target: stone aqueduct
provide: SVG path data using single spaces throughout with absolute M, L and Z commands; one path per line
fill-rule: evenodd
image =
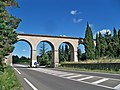
M 40 42 L 48 42 L 52 48 L 53 52 L 53 63 L 55 68 L 58 64 L 59 63 L 59 59 L 58 50 L 61 43 L 67 43 L 70 47 L 72 51 L 71 54 L 71 60 L 75 61 L 73 62 L 78 62 L 77 54 L 77 50 L 78 46 L 81 42 L 82 45 L 83 41 L 83 38 L 68 37 L 64 36 L 58 36 L 42 35 L 26 34 L 18 34 L 18 40 L 21 41 L 25 41 L 30 45 L 31 49 L 31 66 L 34 67 L 34 63 L 33 62 L 37 60 L 36 54 L 36 50 L 37 46 Z

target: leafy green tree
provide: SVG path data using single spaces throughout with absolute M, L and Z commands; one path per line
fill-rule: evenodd
M 40 60 L 37 61 L 41 64 L 46 64 L 46 57 L 47 59 L 46 50 L 47 52 L 48 48 L 46 48 L 46 46 L 45 42 L 42 42 L 42 44 L 40 48 L 39 55 L 40 53 Z
M 85 47 L 85 51 L 86 59 L 94 59 L 95 58 L 94 45 L 93 36 L 91 28 L 87 22 L 87 24 L 85 36 L 85 43 L 84 41 Z
M 52 65 L 52 62 L 54 62 L 52 56 L 52 50 L 46 52 L 47 57 L 47 61 L 46 64 L 48 65 Z
M 59 50 L 59 62 L 65 62 L 66 58 L 65 60 L 65 53 L 64 46 L 62 45 L 60 45 Z
M 119 42 L 120 44 L 120 28 L 118 31 L 118 36 Z
M 115 28 L 114 27 L 114 32 L 112 40 L 113 40 L 113 44 L 112 45 L 113 49 L 113 53 L 114 57 L 117 57 L 117 53 L 119 45 L 119 40 L 117 32 Z
M 14 48 L 13 43 L 14 45 L 17 41 L 17 32 L 16 34 L 15 30 L 18 26 L 21 20 L 22 19 L 17 18 L 14 16 L 13 16 L 9 13 L 7 8 L 9 7 L 13 7 L 17 8 L 19 7 L 17 2 L 15 1 L 17 0 L 0 0 L 0 64 L 2 64 L 1 61 L 2 63 L 2 58 L 3 58 L 13 51 Z
M 99 59 L 100 57 L 100 43 L 99 38 L 99 34 L 97 32 L 96 37 L 96 44 L 95 51 L 95 55 L 96 59 Z
M 19 58 L 16 54 L 16 56 L 13 55 L 12 57 L 13 61 L 13 63 L 18 63 L 19 62 Z
M 106 51 L 106 48 L 107 44 L 105 39 L 99 31 L 99 35 L 100 47 L 100 57 L 102 57 L 106 56 L 106 52 L 105 54 Z
M 106 47 L 106 51 L 105 55 L 110 58 L 113 58 L 114 57 L 113 54 L 112 41 L 111 33 L 110 35 L 108 31 L 107 33 L 106 31 L 105 38 L 107 44 Z
M 45 54 L 48 49 L 47 47 L 46 49 L 46 45 L 45 42 L 42 42 L 42 44 L 40 48 L 39 54 L 42 56 L 45 55 Z
M 117 56 L 120 57 L 120 28 L 118 31 L 118 35 L 119 43 L 118 47 Z
M 65 61 L 70 61 L 70 48 L 69 50 L 67 43 L 65 46 L 65 57 L 64 55 Z
M 80 47 L 79 49 L 78 47 L 77 52 L 78 61 L 80 61 L 82 55 Z

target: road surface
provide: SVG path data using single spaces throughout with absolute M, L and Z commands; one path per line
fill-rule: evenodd
M 18 78 L 21 82 L 23 86 L 24 90 L 120 90 L 120 81 L 119 77 L 120 75 L 113 75 L 101 74 L 103 76 L 100 76 L 100 74 L 93 73 L 87 73 L 67 71 L 61 71 L 52 69 L 40 68 L 28 68 L 24 66 L 20 65 L 15 65 L 13 66 L 16 72 L 16 74 Z

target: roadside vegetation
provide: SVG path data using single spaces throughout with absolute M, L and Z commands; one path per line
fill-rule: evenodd
M 12 59 L 14 65 L 15 64 L 19 64 L 30 65 L 30 58 L 26 58 L 25 56 L 19 57 L 17 55 L 15 56 L 13 55 L 12 57 L 13 61 Z
M 83 61 L 77 63 L 73 62 L 62 62 L 58 68 L 61 69 L 76 70 L 85 71 L 100 72 L 116 73 L 119 73 L 120 75 L 120 60 L 116 60 L 110 59 L 112 60 L 104 59 L 106 60 L 101 59 L 103 60 L 91 60 L 85 61 L 81 62 Z
M 15 74 L 15 72 L 12 67 L 8 66 L 6 67 L 4 67 L 4 71 L 0 71 L 0 90 L 23 90 L 23 89 Z
M 45 42 L 41 42 L 41 44 L 39 50 L 39 55 L 37 55 L 37 60 L 38 64 L 42 66 L 42 65 L 51 66 L 52 66 L 53 62 L 52 60 L 53 56 L 52 58 L 53 51 L 52 50 L 48 50 L 47 45 L 47 43 Z
M 58 68 L 57 66 L 57 69 L 66 70 L 81 71 L 86 72 L 97 72 L 102 73 L 100 72 L 105 73 L 118 74 L 120 74 L 120 71 L 108 70 L 103 70 L 97 69 L 93 70 L 89 69 L 81 68 L 67 67 L 63 67 L 59 66 Z
M 19 6 L 17 2 L 15 1 L 17 0 L 0 0 L 0 90 L 22 90 L 21 87 L 20 83 L 19 82 L 16 77 L 15 73 L 12 67 L 8 66 L 5 65 L 6 61 L 5 63 L 6 56 L 7 56 L 11 53 L 13 52 L 14 48 L 14 46 L 13 46 L 17 41 L 17 34 L 15 30 L 15 28 L 16 30 L 18 26 L 21 21 L 21 19 L 14 16 L 9 13 L 11 11 L 8 11 L 8 10 L 16 8 L 19 8 Z
M 96 40 L 95 38 L 96 43 L 94 45 L 94 41 L 92 33 L 92 29 L 87 22 L 86 32 L 85 35 L 84 42 L 80 42 L 79 44 L 84 44 L 85 49 L 85 53 L 81 53 L 81 49 L 79 47 L 78 50 L 78 58 L 79 62 L 78 63 L 72 62 L 68 60 L 64 61 L 61 62 L 61 64 L 59 68 L 66 69 L 77 70 L 88 71 L 92 71 L 107 72 L 116 73 L 120 73 L 120 29 L 118 30 L 117 31 L 115 27 L 113 30 L 113 35 L 108 31 L 106 31 L 106 34 L 101 34 L 99 31 L 96 35 Z M 60 58 L 63 57 L 62 55 Z M 62 60 L 64 60 L 63 58 Z

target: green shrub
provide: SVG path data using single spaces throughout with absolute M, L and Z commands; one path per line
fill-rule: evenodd
M 14 71 L 12 67 L 9 66 L 4 69 L 4 72 L 1 73 L 0 76 L 0 90 L 22 90 L 22 88 L 20 82 L 18 81 Z
M 116 71 L 120 71 L 120 63 L 61 63 L 61 66 L 64 67 L 77 68 L 83 69 L 94 70 L 101 70 L 112 71 L 110 70 Z

